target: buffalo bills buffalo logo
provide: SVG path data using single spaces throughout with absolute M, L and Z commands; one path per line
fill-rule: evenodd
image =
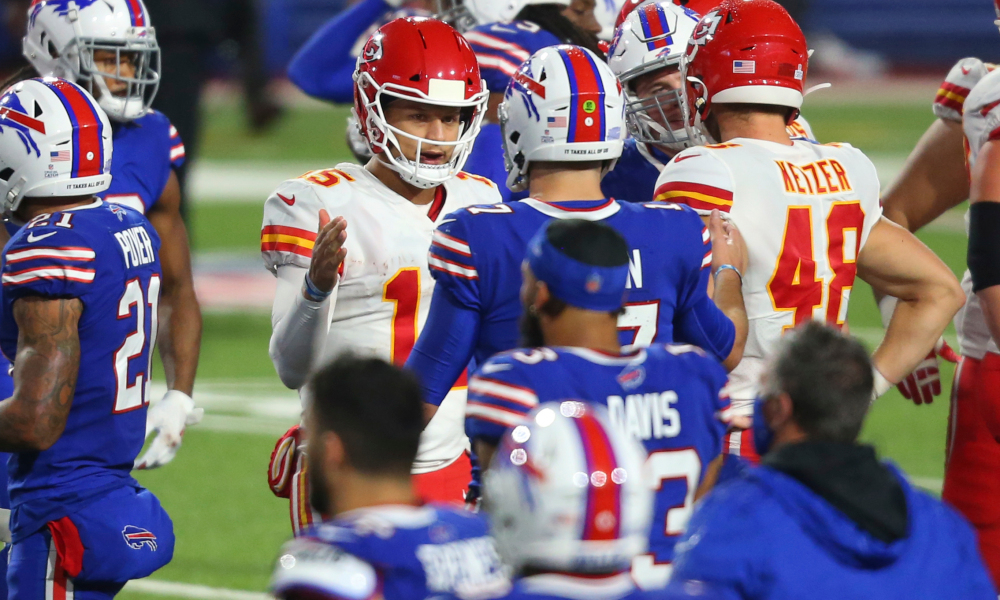
M 157 538 L 152 532 L 132 525 L 127 525 L 123 530 L 122 534 L 127 544 L 133 549 L 140 550 L 144 546 L 148 546 L 150 550 L 157 551 Z
M 29 155 L 34 151 L 37 156 L 41 156 L 40 150 L 32 136 L 32 130 L 45 135 L 45 126 L 43 122 L 29 116 L 16 93 L 9 93 L 0 100 L 0 134 L 5 133 L 4 128 L 8 127 L 17 132 L 20 139 Z
M 75 9 L 84 9 L 94 4 L 99 0 L 33 0 L 30 6 L 30 26 L 34 27 L 38 15 L 44 7 L 52 7 L 57 15 L 64 16 L 68 15 L 71 9 L 71 3 Z

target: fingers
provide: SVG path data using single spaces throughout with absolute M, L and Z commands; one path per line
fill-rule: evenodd
M 942 338 L 941 338 L 936 346 L 936 352 L 939 357 L 951 363 L 957 363 L 960 357 L 956 351 Z
M 319 210 L 319 230 L 322 230 L 331 220 L 329 213 L 324 209 Z

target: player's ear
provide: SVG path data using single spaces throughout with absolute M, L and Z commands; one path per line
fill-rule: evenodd
M 349 460 L 342 439 L 335 433 L 331 431 L 325 431 L 320 436 L 320 447 L 318 450 L 323 453 L 323 463 L 327 469 L 335 469 L 339 470 L 349 465 Z M 308 451 L 312 451 L 311 444 Z
M 535 281 L 535 290 L 533 306 L 537 312 L 540 312 L 542 307 L 546 305 L 552 297 L 549 289 L 546 283 L 542 281 Z
M 770 397 L 764 405 L 765 415 L 765 419 L 770 429 L 776 432 L 793 422 L 794 418 L 792 398 L 786 393 L 783 392 Z

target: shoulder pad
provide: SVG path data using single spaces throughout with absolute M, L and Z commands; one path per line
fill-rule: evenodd
M 334 546 L 309 538 L 298 538 L 289 542 L 283 547 L 272 577 L 271 590 L 276 597 L 296 597 L 295 591 L 309 591 L 314 597 L 317 593 L 322 597 L 343 600 L 368 600 L 379 593 L 379 579 L 375 570 L 370 564 L 355 557 Z
M 283 181 L 265 202 L 261 238 L 261 250 L 265 265 L 273 274 L 278 267 L 290 264 L 308 268 L 319 225 L 319 211 L 325 207 L 319 198 L 313 185 L 300 179 Z
M 939 118 L 961 123 L 964 110 L 964 103 L 970 92 L 984 76 L 993 70 L 995 66 L 984 62 L 977 58 L 969 57 L 960 60 L 949 72 L 936 95 L 933 104 L 933 113 Z
M 687 205 L 701 214 L 707 214 L 712 210 L 717 209 L 724 213 L 731 212 L 734 190 L 731 173 L 723 161 L 714 155 L 714 151 L 722 147 L 726 148 L 736 146 L 729 144 L 689 148 L 674 157 L 665 167 L 658 178 L 654 194 L 654 201 L 664 201 Z

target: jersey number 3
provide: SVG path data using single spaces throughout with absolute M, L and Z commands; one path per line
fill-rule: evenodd
M 144 295 L 139 279 L 133 279 L 128 282 L 119 303 L 117 316 L 119 320 L 130 318 L 134 314 L 136 318 L 136 327 L 124 340 L 114 356 L 116 381 L 116 389 L 114 413 L 120 413 L 140 408 L 148 402 L 147 393 L 147 386 L 151 372 L 152 350 L 157 333 L 157 312 L 160 293 L 160 277 L 153 274 Z M 138 373 L 133 380 L 129 382 L 129 368 L 131 361 L 145 357 L 144 370 Z M 145 322 L 148 318 L 150 323 L 148 339 L 146 335 Z
M 816 276 L 811 206 L 790 206 L 788 210 L 782 248 L 767 288 L 775 310 L 794 312 L 793 327 L 813 318 L 814 309 L 826 303 L 825 319 L 828 324 L 840 326 L 845 322 L 847 300 L 857 272 L 856 261 L 860 248 L 864 214 L 858 201 L 834 203 L 826 220 L 827 258 L 833 277 L 828 284 Z

